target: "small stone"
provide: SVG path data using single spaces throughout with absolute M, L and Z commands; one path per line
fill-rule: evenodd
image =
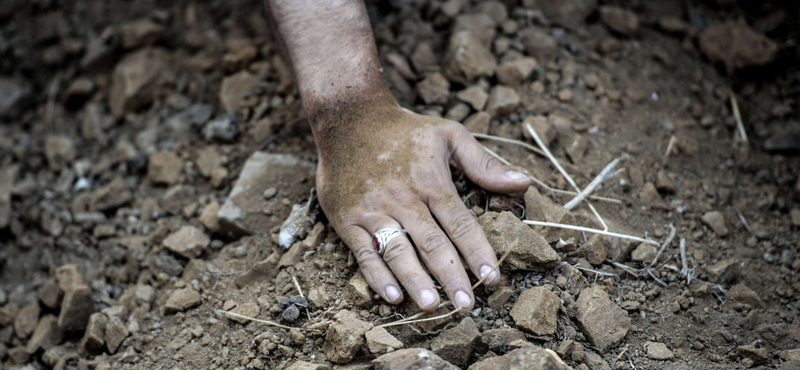
M 33 303 L 25 306 L 18 312 L 14 321 L 14 331 L 18 338 L 24 339 L 31 335 L 38 323 L 41 309 L 37 303 Z
M 199 218 L 200 222 L 212 233 L 219 231 L 218 213 L 221 205 L 215 200 L 205 206 L 202 211 Z
M 223 57 L 222 64 L 223 70 L 229 73 L 241 70 L 249 65 L 254 60 L 258 57 L 258 50 L 254 45 L 247 43 L 240 44 L 231 46 L 228 52 Z
M 105 343 L 104 336 L 108 319 L 105 314 L 97 312 L 92 314 L 87 325 L 85 333 L 78 346 L 78 351 L 80 355 L 85 357 L 98 351 Z
M 139 304 L 149 304 L 153 302 L 155 295 L 155 290 L 152 286 L 145 284 L 141 285 L 137 285 L 134 289 L 134 295 L 135 301 Z
M 466 119 L 463 124 L 471 133 L 488 134 L 491 120 L 491 114 L 484 112 L 477 112 Z
M 701 216 L 701 220 L 713 230 L 715 234 L 721 237 L 725 237 L 729 234 L 729 230 L 727 227 L 725 219 L 722 213 L 718 211 L 711 211 L 707 212 Z
M 168 250 L 183 257 L 191 259 L 200 256 L 210 243 L 209 237 L 198 228 L 191 226 L 183 226 L 177 231 L 169 235 L 163 242 L 163 246 Z
M 190 287 L 176 290 L 172 292 L 163 308 L 164 315 L 172 314 L 177 312 L 181 312 L 194 307 L 198 306 L 202 303 L 202 299 L 199 293 Z
M 317 364 L 300 360 L 298 360 L 289 366 L 284 369 L 287 370 L 329 370 L 329 366 L 322 364 Z
M 126 23 L 122 26 L 120 31 L 123 48 L 130 49 L 142 46 L 149 46 L 154 44 L 164 36 L 164 27 L 153 22 L 147 18 L 143 18 Z
M 365 333 L 365 335 L 367 348 L 371 353 L 379 355 L 403 348 L 403 343 L 393 336 L 385 329 L 381 327 L 374 327 Z
M 235 284 L 240 288 L 254 284 L 258 282 L 264 282 L 275 278 L 278 273 L 278 264 L 281 256 L 278 252 L 273 252 L 265 259 L 254 264 L 250 269 L 243 273 L 236 276 L 235 280 Z
M 488 212 L 477 218 L 490 244 L 497 255 L 504 255 L 506 251 L 511 250 L 505 262 L 511 270 L 523 270 L 546 271 L 555 267 L 560 260 L 558 254 L 550 247 L 545 239 L 520 220 L 511 212 Z
M 740 264 L 738 260 L 731 258 L 720 261 L 712 265 L 707 268 L 707 273 L 710 279 L 710 282 L 721 284 L 728 284 L 736 280 L 739 276 Z
M 572 99 L 572 92 L 567 89 L 563 89 L 559 91 L 557 96 L 559 100 L 566 103 L 566 102 L 570 102 Z
M 792 208 L 790 212 L 791 221 L 792 225 L 796 226 L 800 226 L 800 208 Z
M 518 327 L 538 336 L 552 336 L 555 332 L 557 328 L 557 316 L 560 303 L 559 297 L 544 287 L 535 287 L 526 290 L 521 293 L 510 312 L 510 316 L 514 319 L 515 323 Z
M 760 365 L 766 363 L 769 357 L 769 351 L 765 348 L 757 348 L 752 345 L 745 345 L 739 346 L 736 350 L 738 355 L 748 359 L 752 360 L 754 365 Z
M 238 134 L 237 121 L 236 117 L 232 115 L 224 115 L 207 123 L 203 130 L 203 135 L 206 140 L 227 143 L 233 142 Z
M 601 353 L 605 353 L 611 348 L 619 344 L 626 335 L 630 326 L 631 318 L 628 317 L 623 310 L 611 301 L 607 293 L 600 286 L 592 286 L 581 291 L 577 301 L 577 314 L 576 318 L 583 333 L 591 344 L 598 348 Z
M 481 41 L 470 31 L 453 32 L 448 47 L 445 53 L 443 73 L 449 80 L 465 85 L 472 83 L 480 77 L 491 77 L 494 73 L 496 62 L 495 57 Z
M 520 97 L 513 88 L 499 85 L 491 89 L 487 105 L 487 111 L 494 117 L 506 115 L 515 111 L 521 102 Z
M 289 322 L 293 322 L 298 319 L 300 315 L 300 311 L 298 307 L 294 305 L 290 305 L 281 311 L 280 317 L 282 321 Z
M 13 364 L 21 365 L 29 361 L 31 355 L 26 350 L 25 346 L 20 345 L 15 347 L 8 349 L 8 357 Z
M 567 135 L 567 136 L 563 141 L 563 147 L 570 159 L 574 163 L 578 163 L 582 161 L 588 149 L 589 143 L 587 139 L 585 139 L 583 135 L 576 134 Z
M 506 303 L 510 297 L 514 294 L 514 290 L 507 286 L 502 286 L 496 291 L 490 295 L 487 301 L 488 306 L 493 309 L 497 309 Z
M 658 171 L 655 184 L 657 190 L 664 193 L 674 193 L 676 189 L 674 184 L 667 174 L 663 171 Z
M 255 302 L 248 302 L 238 306 L 230 311 L 232 313 L 252 318 L 257 318 L 260 313 L 260 306 Z M 231 316 L 230 319 L 237 322 L 241 324 L 246 324 L 250 320 Z
M 411 61 L 416 71 L 422 73 L 428 71 L 438 69 L 438 59 L 434 53 L 429 43 L 423 41 L 418 44 L 411 57 Z
M 481 333 L 480 344 L 487 349 L 496 352 L 505 351 L 511 342 L 518 340 L 525 340 L 525 334 L 519 330 L 511 328 L 503 328 L 499 329 L 494 329 L 486 330 Z M 478 351 L 482 351 L 482 349 L 478 349 Z
M 664 210 L 668 209 L 668 207 L 658 192 L 654 184 L 650 182 L 646 182 L 642 187 L 639 193 L 639 199 L 645 206 L 656 209 L 660 209 Z
M 524 45 L 526 53 L 541 63 L 545 63 L 553 59 L 558 55 L 559 49 L 558 41 L 557 41 L 546 31 L 542 29 L 534 27 L 528 27 L 519 32 L 519 38 L 522 44 Z
M 133 199 L 133 194 L 127 186 L 122 177 L 116 177 L 107 184 L 100 187 L 91 193 L 89 199 L 89 209 L 93 211 L 99 211 L 103 212 L 116 209 L 129 202 Z
M 522 125 L 523 129 L 523 136 L 530 141 L 534 140 L 526 128 L 529 124 L 542 141 L 548 148 L 553 141 L 554 141 L 557 136 L 557 131 L 547 118 L 543 116 L 531 116 L 525 118 Z
M 265 190 L 263 194 L 264 199 L 269 200 L 267 199 L 271 199 L 277 195 L 277 189 L 274 187 L 270 187 Z
M 577 224 L 574 216 L 562 206 L 555 203 L 549 198 L 540 194 L 536 187 L 530 187 L 525 194 L 526 219 L 530 220 L 573 225 Z M 538 230 L 548 243 L 554 243 L 560 240 L 567 240 L 571 239 L 576 240 L 579 235 L 577 231 L 568 230 L 556 228 L 542 228 Z
M 572 0 L 568 1 L 558 0 L 538 0 L 536 3 L 539 9 L 547 18 L 552 23 L 572 29 L 576 29 L 583 25 L 585 19 L 597 9 L 597 0 Z
M 413 369 L 459 370 L 459 368 L 448 362 L 429 350 L 421 348 L 410 348 L 396 351 L 380 356 L 372 361 L 375 370 L 390 370 Z
M 529 57 L 520 57 L 522 58 L 515 59 L 501 63 L 496 72 L 499 84 L 511 86 L 516 86 L 520 85 L 527 80 L 538 65 L 536 59 Z
M 730 288 L 726 294 L 727 298 L 733 301 L 749 304 L 751 306 L 757 308 L 763 308 L 765 307 L 763 302 L 755 291 L 748 287 L 743 283 L 739 283 Z
M 67 136 L 50 136 L 46 138 L 45 147 L 45 155 L 48 161 L 49 166 L 51 170 L 58 171 L 69 166 L 76 156 L 74 144 L 71 138 Z
M 170 59 L 169 55 L 165 50 L 158 48 L 146 48 L 127 55 L 118 63 L 113 72 L 111 88 L 109 95 L 109 106 L 114 117 L 121 118 L 127 111 L 136 109 L 150 103 L 154 98 L 154 93 L 159 77 L 167 67 Z
M 363 275 L 360 271 L 357 271 L 350 280 L 349 280 L 345 289 L 345 293 L 352 301 L 356 306 L 363 307 L 368 307 L 372 301 L 373 292 Z
M 455 328 L 444 331 L 431 342 L 431 350 L 448 362 L 461 366 L 465 365 L 477 342 L 480 337 L 480 332 L 477 327 L 472 318 L 466 316 Z
M 183 161 L 171 151 L 160 151 L 150 155 L 148 162 L 147 178 L 152 183 L 158 185 L 171 185 L 176 181 L 183 165 Z
M 32 88 L 26 83 L 14 79 L 0 78 L 0 118 L 13 118 L 18 116 L 28 105 L 31 101 L 33 94 Z
M 482 111 L 488 99 L 488 94 L 479 86 L 472 86 L 460 91 L 456 94 L 456 98 L 462 101 L 471 105 L 475 110 Z
M 464 103 L 457 103 L 451 107 L 447 112 L 444 118 L 452 121 L 461 122 L 465 118 L 466 118 L 470 111 L 470 107 Z
M 44 315 L 39 322 L 26 346 L 26 351 L 32 355 L 40 350 L 46 350 L 60 343 L 62 339 L 62 333 L 58 328 L 58 320 L 56 316 L 52 315 Z M 4 357 L 0 352 L 0 358 Z
M 91 290 L 77 269 L 77 265 L 73 264 L 69 264 L 60 267 L 56 272 L 58 283 L 64 294 L 58 319 L 58 328 L 64 332 L 70 332 L 81 331 L 85 329 L 91 315 L 94 311 L 94 302 L 92 297 Z
M 667 360 L 672 360 L 674 357 L 673 353 L 667 347 L 664 343 L 648 341 L 644 344 L 646 355 L 651 359 L 660 361 Z
M 354 314 L 346 310 L 342 310 L 333 317 L 337 320 L 329 326 L 325 339 L 323 350 L 330 361 L 341 364 L 351 362 L 365 342 L 365 333 L 372 328 L 372 324 L 358 319 Z
M 17 315 L 19 311 L 19 307 L 17 303 L 12 302 L 3 306 L 0 310 L 0 326 L 8 326 L 13 324 Z
M 417 84 L 417 89 L 420 96 L 425 103 L 429 105 L 443 105 L 447 103 L 449 95 L 450 84 L 442 74 L 438 73 L 433 73 Z
M 488 15 L 480 12 L 472 12 L 474 13 L 460 15 L 455 20 L 452 31 L 452 35 L 459 32 L 470 32 L 477 37 L 482 44 L 487 47 L 490 47 L 496 35 L 497 22 Z
M 647 264 L 651 263 L 657 254 L 657 247 L 651 244 L 647 243 L 641 243 L 637 248 L 633 250 L 631 254 L 631 258 L 633 261 L 647 263 Z
M 311 308 L 316 309 L 321 309 L 326 307 L 330 304 L 331 298 L 325 289 L 326 288 L 319 286 L 321 287 L 314 287 L 309 291 L 308 298 Z
M 253 90 L 257 87 L 261 80 L 259 77 L 245 70 L 243 70 L 235 74 L 225 77 L 222 81 L 219 93 L 219 98 L 222 105 L 228 114 L 235 114 L 238 110 L 246 105 L 247 100 L 251 97 Z
M 580 251 L 589 263 L 596 266 L 601 265 L 606 259 L 611 251 L 611 242 L 603 236 L 598 234 L 594 234 L 580 247 Z
M 600 20 L 611 30 L 626 36 L 633 36 L 638 32 L 639 26 L 639 20 L 637 15 L 630 11 L 614 6 L 600 6 Z
M 222 165 L 222 156 L 215 145 L 210 145 L 200 149 L 197 153 L 197 158 L 195 163 L 200 173 L 205 177 L 210 177 L 214 169 Z
M 751 66 L 760 66 L 770 63 L 776 59 L 778 48 L 776 43 L 743 23 L 732 21 L 721 23 L 712 24 L 703 31 L 697 39 L 701 50 L 712 63 L 723 63 L 729 75 L 736 70 Z

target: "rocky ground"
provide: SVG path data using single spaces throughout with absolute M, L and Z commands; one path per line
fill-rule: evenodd
M 288 71 L 271 42 L 259 2 L 247 0 L 216 2 L 5 0 L 0 7 L 0 369 L 406 369 L 692 369 L 800 369 L 800 276 L 800 146 L 797 5 L 774 1 L 653 1 L 537 0 L 507 1 L 431 0 L 368 2 L 385 72 L 397 98 L 406 108 L 463 122 L 472 132 L 533 143 L 524 126 L 530 124 L 582 189 L 616 157 L 624 170 L 605 182 L 591 201 L 611 231 L 650 239 L 649 243 L 568 230 L 527 226 L 521 219 L 603 228 L 585 203 L 567 212 L 572 187 L 547 159 L 518 145 L 481 139 L 490 150 L 544 182 L 515 197 L 487 194 L 457 175 L 455 182 L 499 255 L 511 251 L 503 264 L 504 282 L 495 288 L 478 287 L 476 310 L 412 324 L 387 325 L 418 313 L 414 305 L 387 306 L 369 289 L 353 258 L 322 215 L 312 192 L 316 156 L 313 141 Z M 748 141 L 742 140 L 731 103 L 733 90 Z M 282 325 L 252 322 L 222 310 Z

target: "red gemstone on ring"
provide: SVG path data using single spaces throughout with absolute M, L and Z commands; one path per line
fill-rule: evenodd
M 376 252 L 380 252 L 380 242 L 377 236 L 375 234 L 372 238 L 374 249 L 375 247 Z

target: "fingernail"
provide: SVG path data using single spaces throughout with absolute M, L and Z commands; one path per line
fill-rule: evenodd
M 527 175 L 520 172 L 514 171 L 512 170 L 508 170 L 506 174 L 510 179 L 516 181 L 524 179 L 527 179 L 528 177 Z
M 470 306 L 472 301 L 470 297 L 466 292 L 462 291 L 458 291 L 455 295 L 455 300 L 457 307 L 468 307 Z
M 481 267 L 480 271 L 481 279 L 485 279 L 483 280 L 485 284 L 491 284 L 495 281 L 497 277 L 497 273 L 491 266 L 485 265 Z
M 431 290 L 427 289 L 420 292 L 420 304 L 421 304 L 423 308 L 428 307 L 432 305 L 436 302 L 437 298 L 436 294 Z
M 400 297 L 400 292 L 398 288 L 393 285 L 388 285 L 385 290 L 385 294 L 387 299 L 390 303 L 393 303 L 398 301 Z

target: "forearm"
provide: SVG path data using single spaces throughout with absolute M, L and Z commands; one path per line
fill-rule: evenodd
M 362 0 L 265 0 L 278 41 L 284 56 L 291 67 L 307 113 L 316 133 L 328 123 L 331 117 L 339 116 L 356 106 L 373 103 L 387 103 L 395 105 L 382 72 L 366 9 Z

